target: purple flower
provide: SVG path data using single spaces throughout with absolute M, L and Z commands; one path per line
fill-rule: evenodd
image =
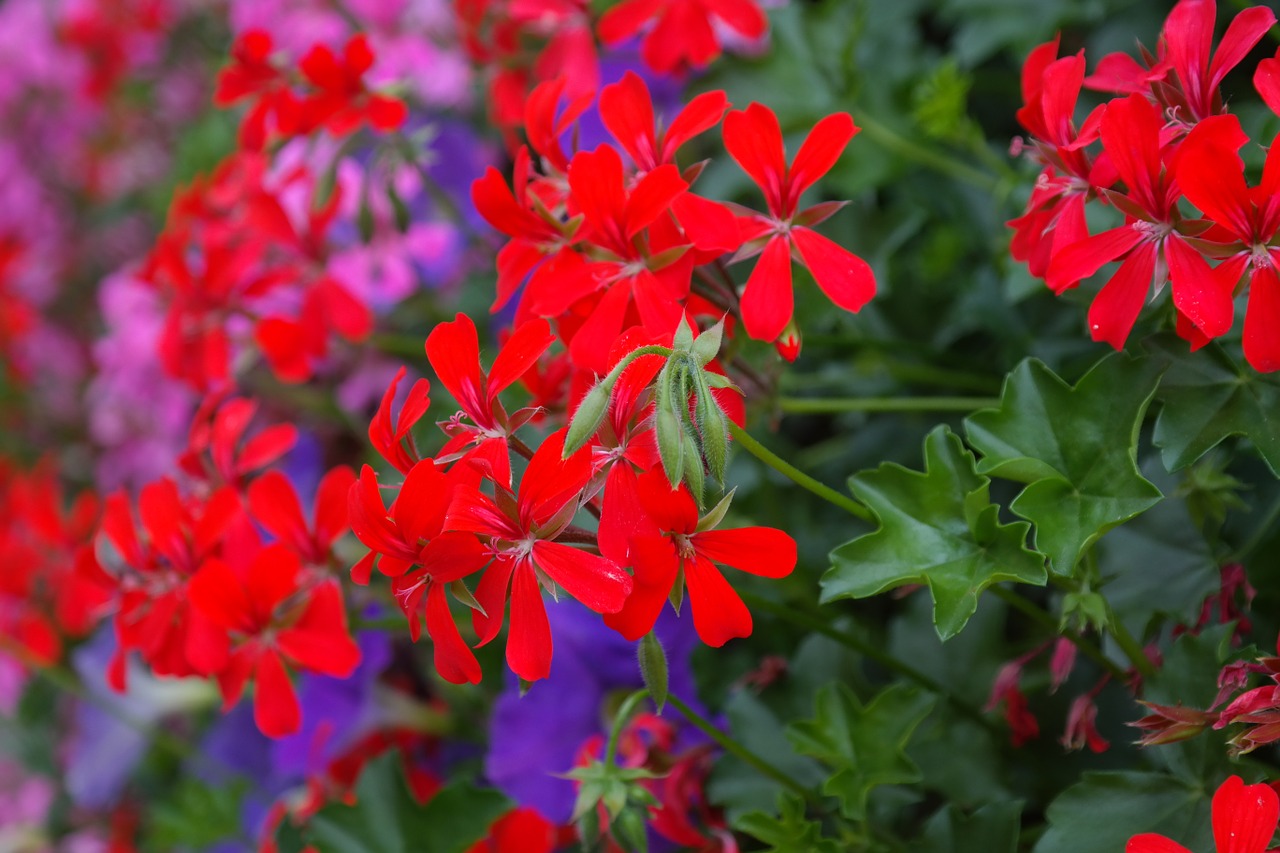
M 591 735 L 608 735 L 604 714 L 611 693 L 642 687 L 636 656 L 636 646 L 605 626 L 598 615 L 573 602 L 566 601 L 548 608 L 555 648 L 550 677 L 533 685 L 522 698 L 517 678 L 509 672 L 506 687 L 495 704 L 490 725 L 490 747 L 485 763 L 485 773 L 493 784 L 522 805 L 536 808 L 546 819 L 564 824 L 570 817 L 575 796 L 574 782 L 556 775 L 572 769 L 577 751 Z M 697 640 L 690 618 L 680 619 L 665 609 L 655 629 L 665 648 L 669 666 L 669 690 L 700 711 L 688 658 Z M 677 748 L 685 748 L 701 740 L 695 732 L 681 732 Z M 675 713 L 668 704 L 662 715 L 669 717 Z
M 376 728 L 380 720 L 380 709 L 376 699 L 375 687 L 379 678 L 391 661 L 392 652 L 390 638 L 385 632 L 367 631 L 358 633 L 357 640 L 362 653 L 360 667 L 347 679 L 307 674 L 301 678 L 298 694 L 302 713 L 302 728 L 297 733 L 274 742 L 270 750 L 273 772 L 279 776 L 304 778 L 321 772 L 364 735 Z
M 72 654 L 72 665 L 85 689 L 86 698 L 76 703 L 72 730 L 64 751 L 66 790 L 75 804 L 92 809 L 105 809 L 115 804 L 151 741 L 150 730 L 166 716 L 213 704 L 216 700 L 213 685 L 198 679 L 157 679 L 136 663 L 131 664 L 125 693 L 116 693 L 106 684 L 106 673 L 116 650 L 116 638 L 111 628 L 104 628 Z

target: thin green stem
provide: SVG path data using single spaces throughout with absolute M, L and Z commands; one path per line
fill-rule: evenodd
M 754 610 L 766 611 L 789 621 L 803 629 L 814 631 L 828 637 L 944 699 L 958 711 L 989 730 L 996 731 L 996 726 L 975 706 L 956 695 L 945 686 L 927 674 L 894 656 L 876 645 L 853 634 L 837 628 L 824 621 L 824 614 L 810 613 L 745 591 L 740 593 L 744 601 Z
M 919 144 L 901 135 L 884 123 L 873 117 L 864 110 L 857 110 L 856 120 L 866 135 L 892 152 L 916 161 L 923 165 L 967 183 L 987 192 L 993 192 L 999 185 L 999 180 L 989 174 L 947 154 Z
M 1056 619 L 1049 613 L 1013 589 L 1002 586 L 991 586 L 990 591 L 999 598 L 1048 630 L 1063 637 L 1072 643 L 1082 653 L 1100 666 L 1119 682 L 1123 682 L 1128 676 L 1124 669 L 1104 654 L 1102 650 L 1075 631 L 1061 627 Z
M 870 511 L 850 497 L 841 493 L 794 467 L 765 447 L 734 422 L 729 421 L 730 433 L 739 444 L 759 460 L 802 487 L 829 502 L 844 509 L 858 518 L 869 521 L 872 517 Z
M 1156 669 L 1140 644 L 1117 617 L 1112 612 L 1108 624 L 1108 628 L 1113 638 L 1138 672 L 1145 678 L 1150 678 L 1156 674 Z
M 369 339 L 370 344 L 377 350 L 385 354 L 402 357 L 423 358 L 425 354 L 425 339 L 419 336 L 390 333 L 379 333 L 372 335 Z
M 762 774 L 801 796 L 808 802 L 818 808 L 822 809 L 821 798 L 818 794 L 783 770 L 760 756 L 726 734 L 695 711 L 678 697 L 670 694 L 667 701 L 689 722 L 709 737 L 730 754 L 757 770 Z
M 968 412 L 998 406 L 999 398 L 983 397 L 936 396 L 926 397 L 803 398 L 799 397 L 779 397 L 776 403 L 783 412 L 798 414 L 805 413 L 822 414 L 848 412 Z
M 640 703 L 650 695 L 650 691 L 645 687 L 629 695 L 619 708 L 614 718 L 604 761 L 605 767 L 611 767 L 615 764 L 616 755 L 621 735 L 628 721 Z
M 1240 562 L 1258 548 L 1267 537 L 1275 533 L 1275 524 L 1280 518 L 1280 497 L 1277 497 L 1268 510 L 1266 515 L 1246 541 L 1223 561 L 1229 563 Z

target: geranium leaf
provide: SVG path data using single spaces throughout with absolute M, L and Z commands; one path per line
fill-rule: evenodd
M 828 684 L 817 693 L 815 717 L 811 720 L 795 722 L 787 728 L 788 737 L 798 752 L 815 757 L 834 771 L 823 785 L 822 793 L 840 798 L 842 814 L 854 820 L 865 819 L 868 795 L 877 785 L 914 783 L 921 778 L 919 769 L 905 753 L 905 747 L 915 729 L 933 708 L 934 697 L 911 686 L 897 682 L 886 688 L 864 707 L 844 684 Z
M 1098 362 L 1073 388 L 1037 360 L 1024 360 L 1006 379 L 999 408 L 979 411 L 966 420 L 966 434 L 970 444 L 983 456 L 976 469 L 981 473 L 1028 484 L 1009 508 L 1035 525 L 1035 547 L 1049 556 L 1053 572 L 1069 576 L 1085 550 L 1108 530 L 1150 508 L 1162 498 L 1162 492 L 1140 474 L 1135 461 L 1137 437 L 1143 414 L 1155 391 L 1161 368 L 1152 360 L 1133 360 L 1115 353 Z
M 284 833 L 282 837 L 304 841 L 319 849 L 336 853 L 463 853 L 486 835 L 491 824 L 512 804 L 498 791 L 478 788 L 461 781 L 452 782 L 434 794 L 425 805 L 419 805 L 407 789 L 399 757 L 390 754 L 373 760 L 364 768 L 356 787 L 355 805 L 332 804 L 315 813 L 301 828 Z
M 1157 395 L 1163 404 L 1155 425 L 1153 438 L 1167 470 L 1176 471 L 1194 462 L 1229 436 L 1240 435 L 1248 438 L 1274 474 L 1280 478 L 1280 375 L 1261 374 L 1235 361 L 1217 344 L 1211 344 L 1194 353 L 1187 352 L 1186 343 L 1174 338 L 1159 335 L 1143 344 L 1156 357 L 1168 363 L 1168 370 L 1161 379 Z
M 1132 835 L 1155 830 L 1200 850 L 1208 846 L 1209 802 L 1202 785 L 1194 785 L 1167 774 L 1129 771 L 1086 772 L 1082 780 L 1059 795 L 1047 809 L 1049 827 L 1034 848 L 1034 853 L 1111 853 L 1123 849 Z
M 746 814 L 737 823 L 736 828 L 752 836 L 768 846 L 764 848 L 764 853 L 839 853 L 840 847 L 835 840 L 822 837 L 822 827 L 820 822 L 807 820 L 805 813 L 805 804 L 802 798 L 788 792 L 780 797 L 780 812 L 777 818 L 759 810 Z
M 925 442 L 925 472 L 916 472 L 890 462 L 852 478 L 850 485 L 853 493 L 873 511 L 881 528 L 842 545 L 831 552 L 832 567 L 822 576 L 822 602 L 848 597 L 864 598 L 906 584 L 926 584 L 934 598 L 934 623 L 939 636 L 946 640 L 960 631 L 976 608 L 979 594 L 990 584 L 1008 580 L 1043 585 L 1047 579 L 1043 556 L 1026 548 L 1027 523 L 1000 524 L 997 507 L 988 498 L 989 479 L 976 473 L 974 457 L 945 425 L 931 432 Z

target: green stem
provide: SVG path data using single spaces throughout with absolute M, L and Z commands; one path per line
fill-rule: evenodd
M 1150 678 L 1156 674 L 1156 669 L 1142 647 L 1114 613 L 1111 613 L 1108 625 L 1109 630 L 1113 638 L 1139 673 L 1145 678 Z
M 870 511 L 850 497 L 843 494 L 822 483 L 791 465 L 758 442 L 748 433 L 732 421 L 729 421 L 729 430 L 735 441 L 755 457 L 797 484 L 823 499 L 844 509 L 858 518 L 870 521 L 872 517 Z
M 991 586 L 990 590 L 994 595 L 1033 620 L 1052 633 L 1060 635 L 1076 646 L 1079 651 L 1099 665 L 1119 682 L 1123 683 L 1127 676 L 1125 670 L 1105 655 L 1100 648 L 1086 639 L 1075 631 L 1061 627 L 1056 619 L 1046 611 L 1013 589 L 1001 586 Z
M 822 614 L 806 612 L 743 590 L 741 597 L 754 610 L 766 611 L 789 621 L 803 629 L 817 632 L 828 637 L 944 699 L 965 716 L 994 732 L 997 728 L 978 708 L 953 693 L 944 685 L 925 673 L 885 651 L 873 643 L 826 623 Z
M 607 768 L 614 765 L 621 734 L 626 724 L 640 703 L 649 696 L 650 692 L 646 687 L 632 693 L 624 701 L 615 715 L 607 747 L 604 763 Z
M 371 336 L 369 342 L 373 347 L 384 354 L 402 357 L 421 358 L 425 357 L 425 339 L 419 336 L 390 333 L 379 333 Z
M 750 750 L 723 732 L 713 724 L 700 715 L 678 697 L 670 694 L 667 701 L 689 722 L 718 744 L 727 753 L 732 755 L 757 770 L 762 774 L 801 796 L 808 802 L 821 809 L 821 797 L 815 792 L 783 770 Z
M 1275 524 L 1280 518 L 1280 496 L 1272 504 L 1262 522 L 1256 526 L 1253 532 L 1245 542 L 1225 559 L 1224 563 L 1231 563 L 1240 562 L 1258 548 L 1267 537 L 1275 533 Z
M 914 160 L 923 165 L 967 183 L 987 192 L 992 192 L 998 187 L 999 181 L 989 174 L 942 152 L 921 145 L 901 135 L 863 110 L 857 110 L 856 121 L 867 136 L 892 152 Z
M 988 397 L 956 397 L 937 396 L 933 397 L 874 397 L 852 398 L 813 398 L 781 397 L 776 401 L 782 412 L 793 413 L 888 412 L 968 412 L 984 408 L 992 408 L 999 405 L 999 399 Z

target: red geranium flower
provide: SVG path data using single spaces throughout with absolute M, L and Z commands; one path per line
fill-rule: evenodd
M 786 160 L 780 125 L 773 110 L 754 102 L 744 111 L 730 111 L 725 118 L 723 133 L 726 150 L 764 192 L 770 214 L 756 214 L 742 221 L 744 240 L 756 242 L 747 249 L 762 254 L 747 283 L 741 302 L 743 324 L 751 338 L 769 341 L 777 340 L 792 318 L 791 258 L 794 250 L 822 290 L 837 306 L 856 313 L 875 293 L 875 277 L 867 262 L 809 228 L 835 213 L 840 205 L 820 204 L 798 212 L 801 194 L 831 169 L 850 140 L 859 130 L 847 113 L 836 113 L 821 120 L 810 132 L 789 167 Z
M 723 530 L 703 529 L 696 503 L 684 485 L 673 491 L 662 468 L 655 468 L 639 478 L 638 489 L 640 501 L 653 524 L 654 532 L 633 537 L 629 553 L 635 569 L 634 589 L 620 612 L 605 616 L 605 622 L 629 640 L 639 639 L 651 630 L 674 587 L 687 584 L 695 629 L 704 643 L 718 648 L 732 638 L 749 636 L 753 627 L 750 612 L 715 564 L 721 563 L 749 573 L 770 578 L 784 577 L 794 569 L 797 557 L 796 543 L 786 532 L 762 526 Z
M 1280 799 L 1273 788 L 1266 784 L 1245 785 L 1239 776 L 1231 776 L 1219 788 L 1213 797 L 1212 808 L 1212 823 L 1217 853 L 1263 853 L 1274 834 L 1280 814 Z M 1191 853 L 1185 847 L 1159 834 L 1146 833 L 1132 837 L 1126 846 L 1126 853 Z

